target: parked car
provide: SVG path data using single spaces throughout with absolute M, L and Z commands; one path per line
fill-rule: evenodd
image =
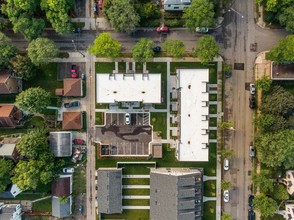
M 103 0 L 102 2 L 102 0 L 98 0 L 98 8 L 101 9 L 102 9 Z
M 79 211 L 82 215 L 84 211 L 84 208 L 82 204 L 79 206 Z
M 196 32 L 199 33 L 208 33 L 209 29 L 206 27 L 196 27 Z
M 250 148 L 250 156 L 251 158 L 255 157 L 255 150 L 253 146 L 251 144 L 249 148 Z
M 250 194 L 248 198 L 248 203 L 249 207 L 253 207 L 254 206 L 253 203 L 254 195 Z
M 97 13 L 98 12 L 97 5 L 98 4 L 94 3 L 93 10 L 94 13 Z
M 130 115 L 131 114 L 127 113 L 125 115 L 125 124 L 128 125 L 130 124 Z
M 75 33 L 80 33 L 81 32 L 81 28 L 77 27 L 78 28 L 74 28 L 73 31 Z
M 74 173 L 74 168 L 63 168 L 62 172 L 65 173 Z
M 223 162 L 224 170 L 228 171 L 226 170 L 229 170 L 229 160 L 228 159 L 224 159 L 224 164 Z
M 64 103 L 64 107 L 67 108 L 76 107 L 80 106 L 80 102 L 78 101 L 74 101 L 70 102 Z
M 73 144 L 78 145 L 85 145 L 86 142 L 82 139 L 74 139 L 72 142 Z
M 83 72 L 81 75 L 82 80 L 85 80 L 86 78 L 86 74 Z
M 164 26 L 160 27 L 159 27 L 155 30 L 159 33 L 163 33 L 162 32 L 168 33 L 169 31 L 168 27 Z
M 230 195 L 229 190 L 224 190 L 223 195 L 224 202 L 229 202 L 230 198 Z
M 250 94 L 254 95 L 256 90 L 255 85 L 256 84 L 251 83 L 250 86 Z
M 248 220 L 255 220 L 255 214 L 254 210 L 250 208 L 248 211 Z
M 154 47 L 152 48 L 155 53 L 161 52 L 161 47 L 159 46 Z
M 71 77 L 74 78 L 78 78 L 78 74 L 77 67 L 76 65 L 72 65 L 71 70 Z
M 253 95 L 252 94 L 249 98 L 249 107 L 252 109 L 254 109 L 256 105 L 255 100 L 255 96 Z

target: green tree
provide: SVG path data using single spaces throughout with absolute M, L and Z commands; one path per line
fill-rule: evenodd
M 14 162 L 13 164 L 12 160 L 8 160 L 3 158 L 0 158 L 0 193 L 4 191 L 5 191 L 6 187 L 11 183 L 11 181 L 10 179 L 12 170 L 14 167 Z
M 222 180 L 221 183 L 221 189 L 224 190 L 230 190 L 232 187 L 232 183 L 230 181 L 226 181 Z
M 55 1 L 49 0 L 41 0 L 41 8 L 46 12 L 46 16 L 52 25 L 52 26 L 56 31 L 58 33 L 63 35 L 64 34 L 70 33 L 72 29 L 72 25 L 71 20 L 69 15 L 68 15 L 71 8 L 73 8 L 73 1 L 71 0 L 53 0 Z
M 199 39 L 196 46 L 195 55 L 200 59 L 202 63 L 207 63 L 213 61 L 214 57 L 219 54 L 220 50 L 220 46 L 216 43 L 215 39 L 211 36 L 204 36 Z
M 9 60 L 14 57 L 17 53 L 18 52 L 17 48 L 12 45 L 11 42 L 10 38 L 9 38 L 4 34 L 1 31 L 0 33 L 0 65 L 5 65 L 5 66 L 9 64 Z
M 22 110 L 30 114 L 42 113 L 42 112 L 50 103 L 50 93 L 47 92 L 43 89 L 39 87 L 32 87 L 22 92 L 16 96 L 16 105 Z
M 221 216 L 221 220 L 231 220 L 231 215 L 229 213 L 225 213 Z
M 255 145 L 257 148 L 260 161 L 269 167 L 278 167 L 283 165 L 287 169 L 292 167 L 294 163 L 294 129 L 290 130 L 284 130 L 279 132 L 273 133 L 267 133 L 257 136 L 256 139 Z
M 94 45 L 93 46 L 89 46 L 88 49 L 89 53 L 98 57 L 116 58 L 120 56 L 121 46 L 121 44 L 117 41 L 111 38 L 109 33 L 103 32 L 105 33 L 100 34 L 94 41 Z
M 138 9 L 142 12 L 140 14 L 141 16 L 141 20 L 144 19 L 156 19 L 161 17 L 161 15 L 160 8 L 156 6 L 153 2 L 148 2 L 144 4 L 143 3 L 143 7 L 141 7 Z
M 274 61 L 277 63 L 286 62 L 290 62 L 294 61 L 294 52 L 293 54 L 294 48 L 294 35 L 288 35 L 285 39 L 281 39 L 278 44 L 271 49 L 267 54 L 266 52 L 266 59 Z
M 273 197 L 276 200 L 287 200 L 289 199 L 289 195 L 287 189 L 285 188 L 287 187 L 281 184 L 276 184 L 275 186 L 274 184 Z
M 168 38 L 168 40 L 167 38 L 163 44 L 163 48 L 169 56 L 176 57 L 174 58 L 179 58 L 183 57 L 185 51 L 185 47 L 184 43 L 180 40 L 175 40 Z
M 234 122 L 232 121 L 223 121 L 220 123 L 220 127 L 222 130 L 227 129 L 233 128 L 234 124 Z
M 23 80 L 28 80 L 32 78 L 35 74 L 36 69 L 34 65 L 29 58 L 25 55 L 23 55 L 17 54 L 13 59 L 12 57 L 10 64 L 11 68 L 17 77 L 22 77 Z
M 129 0 L 112 0 L 112 2 L 110 6 L 106 12 L 109 20 L 115 30 L 119 32 L 124 32 L 131 33 L 139 24 L 140 18 L 136 11 L 135 10 L 133 5 L 131 1 Z
M 42 129 L 33 129 L 24 134 L 18 144 L 17 143 L 17 148 L 22 156 L 32 159 L 37 159 L 41 153 L 47 150 L 49 150 L 49 147 L 47 139 L 46 130 Z
M 287 115 L 291 112 L 294 107 L 294 96 L 290 92 L 279 86 L 273 86 L 270 91 L 262 96 L 262 99 L 260 109 L 263 114 L 282 115 Z
M 68 196 L 61 196 L 60 198 L 59 196 L 59 200 L 61 204 L 66 204 L 68 200 Z
M 262 194 L 257 195 L 254 199 L 254 206 L 256 210 L 260 211 L 262 217 L 273 217 L 278 208 L 277 205 L 276 201 L 271 198 L 268 197 L 261 193 Z
M 287 31 L 293 33 L 294 33 L 294 8 L 293 4 L 294 2 L 292 2 L 292 6 L 288 7 L 284 9 L 279 17 L 279 22 L 280 20 L 281 25 L 285 26 Z
M 45 38 L 38 38 L 34 40 L 28 45 L 28 57 L 31 59 L 32 63 L 36 65 L 37 66 L 41 64 L 42 63 L 46 63 L 50 61 L 51 59 L 55 58 L 58 54 L 58 50 L 55 44 L 52 40 Z
M 234 153 L 234 150 L 232 149 L 222 149 L 221 154 L 221 158 L 223 159 L 232 157 Z
M 262 90 L 263 92 L 267 92 L 269 91 L 271 87 L 272 81 L 268 76 L 263 76 L 259 79 L 255 81 L 257 82 L 255 82 L 257 88 Z
M 138 41 L 134 47 L 133 46 L 132 55 L 133 57 L 136 62 L 145 62 L 149 59 L 153 57 L 154 57 L 154 53 L 152 48 L 153 44 L 153 41 L 149 39 L 145 38 L 141 38 L 139 42 Z
M 254 123 L 257 128 L 262 132 L 274 132 L 283 130 L 291 126 L 284 117 L 279 115 L 265 114 L 261 114 L 254 119 Z
M 254 173 L 252 176 L 252 180 L 255 185 L 260 189 L 260 192 L 264 193 L 273 192 L 274 187 L 273 182 L 271 179 L 271 178 L 269 170 L 261 170 L 260 173 Z
M 196 27 L 213 27 L 215 26 L 215 22 L 214 15 L 215 15 L 214 10 L 214 6 L 212 2 L 213 1 L 205 0 L 193 0 L 191 4 L 188 8 L 184 10 L 183 15 L 183 19 L 185 19 L 185 27 L 189 28 L 191 31 L 195 31 Z

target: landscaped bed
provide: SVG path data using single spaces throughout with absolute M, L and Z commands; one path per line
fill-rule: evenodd
M 104 125 L 104 112 L 95 112 L 95 125 Z
M 149 206 L 150 202 L 149 199 L 123 199 L 122 201 L 122 205 L 125 206 Z
M 32 203 L 32 208 L 33 212 L 51 212 L 52 210 L 52 199 L 51 197 L 37 202 Z
M 122 190 L 123 194 L 124 195 L 150 195 L 150 190 L 148 189 L 124 189 Z
M 122 184 L 125 185 L 149 185 L 150 183 L 150 179 L 144 178 L 123 178 L 122 180 Z
M 216 218 L 216 201 L 209 201 L 204 203 L 204 213 L 203 220 L 215 220 Z
M 153 126 L 153 131 L 154 131 L 158 132 L 162 139 L 166 139 L 167 133 L 167 113 L 157 112 L 155 113 L 151 113 L 150 118 L 151 116 L 151 123 Z
M 205 181 L 204 184 L 204 196 L 211 197 L 215 197 L 216 195 L 216 181 L 214 180 L 207 180 L 209 181 Z
M 101 218 L 102 220 L 111 219 L 122 219 L 131 220 L 148 220 L 149 218 L 149 210 L 124 210 L 122 214 L 110 214 L 112 215 L 101 214 Z

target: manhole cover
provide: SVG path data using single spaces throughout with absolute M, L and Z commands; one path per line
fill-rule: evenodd
M 257 43 L 252 43 L 254 44 L 250 44 L 250 51 L 255 52 L 257 51 Z
M 244 70 L 244 63 L 234 63 L 234 69 L 237 70 Z

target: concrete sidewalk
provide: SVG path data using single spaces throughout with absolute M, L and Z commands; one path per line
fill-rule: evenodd
M 122 185 L 122 188 L 125 189 L 150 189 L 150 185 Z
M 123 175 L 123 178 L 150 178 L 150 175 Z
M 150 208 L 150 206 L 122 206 L 122 209 L 134 209 L 141 210 L 139 209 L 144 210 L 149 210 Z
M 126 195 L 128 196 L 123 196 L 123 199 L 150 199 L 150 196 L 138 195 Z

